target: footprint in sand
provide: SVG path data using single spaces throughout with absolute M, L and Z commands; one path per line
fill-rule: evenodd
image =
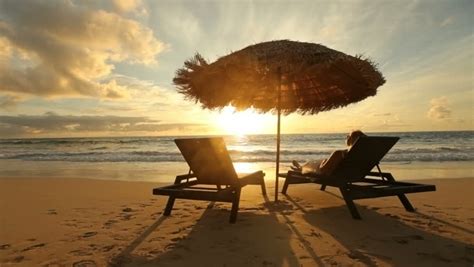
M 174 243 L 172 243 L 165 246 L 166 251 L 167 250 L 170 250 L 175 248 L 176 246 L 176 244 Z
M 313 236 L 319 238 L 323 237 L 322 236 L 319 232 L 317 232 L 312 229 L 310 234 L 307 235 L 309 236 Z
M 180 241 L 181 240 L 185 238 L 182 237 L 178 237 L 170 239 L 171 241 L 176 242 Z
M 407 235 L 409 236 L 405 236 L 393 237 L 393 240 L 400 244 L 406 244 L 410 241 L 408 240 L 424 240 L 424 237 L 420 235 Z
M 82 260 L 77 262 L 76 262 L 71 266 L 76 267 L 94 267 L 98 265 L 92 260 Z
M 243 210 L 248 211 L 260 210 L 258 209 L 260 208 L 251 207 L 247 207 L 249 208 L 246 207 L 244 208 L 240 208 L 240 210 L 245 211 Z
M 32 250 L 38 248 L 43 247 L 47 244 L 43 243 L 38 243 L 40 244 L 37 244 L 27 247 L 22 250 L 21 251 L 23 252 Z
M 5 250 L 10 248 L 12 246 L 9 244 L 2 244 L 4 245 L 0 245 L 0 250 Z
M 262 262 L 262 266 L 275 266 L 276 264 L 274 262 L 265 260 Z
M 114 245 L 107 245 L 109 246 L 105 246 L 100 249 L 101 252 L 107 252 L 111 250 L 116 246 Z
M 124 212 L 133 212 L 134 210 L 128 207 L 121 210 Z
M 123 221 L 127 221 L 133 218 L 132 214 L 123 214 L 122 213 L 121 218 Z
M 162 237 L 153 237 L 155 238 L 151 238 L 148 242 L 160 241 L 161 240 L 166 238 Z
M 57 215 L 58 214 L 56 210 L 54 209 L 48 209 L 47 214 L 50 215 Z
M 13 258 L 7 259 L 7 263 L 18 263 L 22 262 L 25 258 L 24 256 L 20 255 L 14 257 Z
M 91 237 L 97 235 L 97 232 L 88 232 L 84 233 L 81 237 L 86 238 Z
M 387 213 L 383 215 L 396 219 L 400 219 L 400 217 L 399 216 L 388 213 Z
M 451 262 L 453 261 L 437 253 L 433 253 L 417 252 L 416 254 L 420 256 L 429 258 L 440 261 L 447 262 Z
M 89 256 L 93 254 L 93 253 L 83 249 L 76 249 L 78 250 L 73 250 L 68 253 L 76 256 Z
M 114 224 L 118 222 L 117 220 L 109 220 L 104 223 L 104 228 L 109 228 Z
M 173 234 L 177 234 L 181 232 L 183 229 L 184 231 L 184 228 L 180 228 L 177 230 L 170 233 Z

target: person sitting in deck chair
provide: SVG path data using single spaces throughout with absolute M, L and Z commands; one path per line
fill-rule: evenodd
M 346 139 L 347 149 L 337 150 L 332 153 L 329 158 L 325 159 L 313 160 L 307 162 L 301 165 L 295 160 L 293 160 L 293 166 L 291 166 L 291 169 L 297 171 L 301 171 L 302 174 L 308 174 L 312 173 L 325 175 L 326 174 L 331 174 L 332 172 L 338 165 L 346 155 L 350 149 L 356 142 L 361 136 L 366 136 L 362 131 L 358 130 L 354 130 L 347 135 Z

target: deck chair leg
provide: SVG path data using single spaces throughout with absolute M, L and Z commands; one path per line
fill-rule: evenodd
M 414 212 L 415 210 L 414 208 L 409 201 L 407 197 L 403 194 L 399 194 L 398 197 L 399 199 L 402 203 L 405 209 L 410 212 Z
M 235 195 L 233 201 L 232 200 L 232 205 L 230 217 L 230 223 L 234 223 L 236 222 L 239 206 L 240 197 L 241 189 L 239 188 L 237 189 L 236 190 Z
M 288 188 L 289 184 L 289 182 L 288 178 L 286 178 L 282 189 L 282 194 L 286 195 L 287 193 Z
M 340 188 L 340 191 L 351 214 L 353 218 L 353 219 L 357 219 L 360 220 L 361 218 L 361 217 L 354 203 L 352 197 L 348 194 L 350 193 L 345 192 L 344 189 Z
M 175 197 L 170 196 L 168 200 L 163 214 L 164 216 L 168 216 L 170 215 L 175 201 Z
M 265 195 L 266 195 L 266 189 L 264 179 L 262 176 L 261 182 L 261 186 L 262 194 Z
M 322 184 L 320 189 L 321 191 L 325 191 L 326 187 L 326 185 Z
M 410 212 L 414 212 L 415 210 L 413 206 L 411 204 L 408 199 L 405 195 L 406 194 L 400 194 L 398 195 L 397 195 L 399 199 L 402 203 L 405 209 Z M 387 174 L 386 177 L 388 181 L 394 182 L 395 180 L 395 179 L 391 174 Z

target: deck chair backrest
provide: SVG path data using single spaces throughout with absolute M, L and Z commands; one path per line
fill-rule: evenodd
M 238 180 L 237 175 L 228 152 L 223 138 L 192 138 L 188 139 L 175 139 L 175 142 L 189 166 L 191 170 L 196 176 L 198 182 L 202 184 L 223 185 L 238 185 Z
M 395 144 L 399 139 L 399 137 L 366 136 L 364 137 L 360 137 L 357 141 L 351 148 L 343 160 L 334 171 L 333 175 L 348 181 L 356 181 L 365 177 L 382 159 Z

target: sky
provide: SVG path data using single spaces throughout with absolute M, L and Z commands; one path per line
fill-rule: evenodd
M 235 113 L 231 106 L 219 112 L 206 110 L 177 93 L 172 81 L 176 70 L 182 67 L 184 62 L 198 52 L 209 62 L 250 45 L 265 41 L 285 39 L 322 44 L 350 55 L 363 55 L 377 63 L 387 82 L 378 89 L 377 95 L 346 107 L 311 115 L 292 114 L 282 118 L 282 133 L 310 133 L 347 132 L 354 129 L 372 132 L 474 130 L 474 1 L 446 0 L 414 1 L 404 0 L 358 1 L 354 0 L 332 1 L 228 1 L 64 0 L 0 0 L 0 138 L 111 136 L 195 135 L 275 133 L 277 117 L 272 114 L 257 114 L 251 110 Z

